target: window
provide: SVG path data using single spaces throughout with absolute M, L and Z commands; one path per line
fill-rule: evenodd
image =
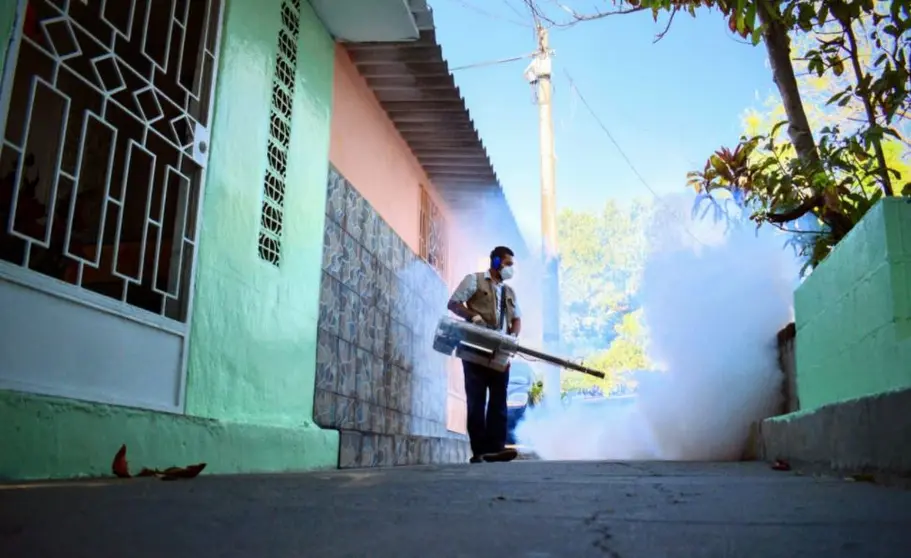
M 441 213 L 430 197 L 426 189 L 421 187 L 420 249 L 420 256 L 432 266 L 442 276 L 446 275 L 448 259 L 448 246 L 445 221 Z

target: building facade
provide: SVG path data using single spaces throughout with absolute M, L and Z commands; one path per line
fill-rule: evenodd
M 265 0 L 258 3 L 224 0 L 185 1 L 21 0 L 0 6 L 0 54 L 3 65 L 0 95 L 0 320 L 0 477 L 20 479 L 108 474 L 113 453 L 124 442 L 135 465 L 154 467 L 205 461 L 210 472 L 295 471 L 322 468 L 462 461 L 466 450 L 451 414 L 460 405 L 454 364 L 430 351 L 428 338 L 454 279 L 466 270 L 453 270 L 452 257 L 490 250 L 457 234 L 458 224 L 483 205 L 501 217 L 476 224 L 490 243 L 522 244 L 494 174 L 434 39 L 430 14 L 422 2 Z M 429 64 L 438 70 L 441 82 L 416 89 Z

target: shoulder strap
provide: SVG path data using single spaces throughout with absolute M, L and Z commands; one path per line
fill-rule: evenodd
M 497 330 L 501 332 L 503 331 L 505 322 L 506 310 L 507 287 L 503 284 L 500 299 L 499 318 L 497 326 Z

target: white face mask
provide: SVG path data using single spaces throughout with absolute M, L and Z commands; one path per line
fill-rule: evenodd
M 510 280 L 514 275 L 514 266 L 505 266 L 499 270 L 499 272 L 503 281 Z

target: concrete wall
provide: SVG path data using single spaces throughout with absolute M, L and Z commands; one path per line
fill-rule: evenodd
M 872 473 L 878 482 L 899 482 L 907 486 L 911 477 L 911 446 L 908 442 L 908 433 L 911 429 L 911 389 L 901 389 L 844 401 L 765 420 L 760 427 L 761 434 L 760 457 L 765 460 L 784 460 L 797 470 L 812 471 L 818 469 L 838 472 L 842 474 Z
M 782 374 L 782 402 L 781 415 L 799 410 L 800 406 L 797 390 L 796 365 L 795 349 L 796 345 L 796 328 L 793 322 L 777 333 L 777 341 L 779 356 L 779 363 Z
M 906 198 L 890 198 L 877 204 L 795 292 L 797 386 L 801 409 L 810 410 L 827 404 L 911 386 L 911 248 L 911 202 Z
M 192 331 L 187 411 L 194 415 L 247 422 L 294 425 L 311 423 L 314 382 L 321 255 L 333 77 L 333 42 L 306 2 L 301 3 L 302 11 L 290 152 L 286 181 L 281 266 L 277 268 L 259 259 L 257 248 L 268 140 L 270 101 L 280 19 L 280 1 L 265 3 L 229 2 L 225 42 L 222 49 L 213 138 L 205 196 Z
M 258 2 L 226 2 L 209 165 L 202 215 L 185 416 L 0 391 L 0 478 L 37 478 L 109 475 L 111 459 L 121 443 L 127 444 L 133 466 L 159 467 L 205 461 L 209 472 L 292 471 L 336 466 L 338 453 L 338 432 L 318 428 L 313 421 L 317 326 L 331 104 L 334 45 L 307 3 L 303 1 L 291 143 L 292 156 L 287 173 L 282 267 L 277 268 L 258 259 L 257 248 L 273 73 L 281 15 L 281 0 Z M 7 2 L 0 9 L 1 49 L 6 47 L 11 12 Z

